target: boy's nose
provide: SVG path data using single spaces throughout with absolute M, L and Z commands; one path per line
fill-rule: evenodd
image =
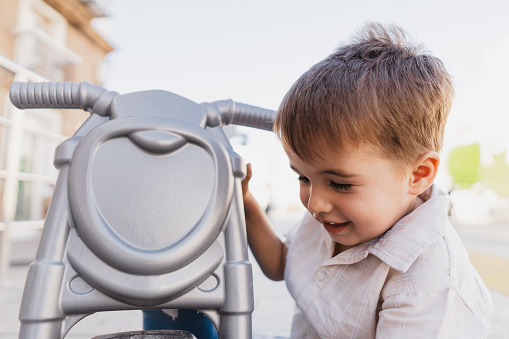
M 330 201 L 328 193 L 325 189 L 317 188 L 310 188 L 309 193 L 307 204 L 307 208 L 312 214 L 327 213 L 332 211 L 333 207 Z

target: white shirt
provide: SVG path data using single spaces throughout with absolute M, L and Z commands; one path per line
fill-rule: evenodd
M 381 237 L 347 250 L 332 258 L 334 244 L 324 228 L 307 213 L 299 226 L 290 231 L 287 237 L 288 254 L 286 259 L 285 276 L 287 286 L 297 305 L 292 326 L 292 338 L 462 338 L 483 338 L 487 336 L 492 307 L 492 300 L 487 288 L 469 261 L 467 252 L 447 218 L 447 212 L 449 197 L 434 185 L 420 197 L 426 202 L 399 221 Z

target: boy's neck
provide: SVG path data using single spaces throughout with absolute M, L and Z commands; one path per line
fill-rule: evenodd
M 335 243 L 334 251 L 332 257 L 333 257 L 355 246 L 356 245 L 349 245 L 351 246 L 341 244 L 336 242 Z
M 424 200 L 419 196 L 417 196 L 414 203 L 412 208 L 409 213 L 410 213 L 416 209 L 417 208 L 424 203 Z

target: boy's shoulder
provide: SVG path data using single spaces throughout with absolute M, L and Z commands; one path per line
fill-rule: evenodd
M 386 296 L 398 293 L 434 292 L 445 289 L 452 288 L 456 289 L 463 295 L 462 286 L 470 284 L 475 285 L 477 273 L 470 263 L 468 254 L 461 240 L 449 221 L 447 215 L 449 196 L 442 191 L 434 184 L 426 193 L 425 203 L 397 223 L 384 235 L 377 242 L 370 251 L 391 267 L 384 290 Z
M 381 299 L 385 300 L 392 297 L 402 300 L 425 299 L 430 300 L 434 298 L 443 299 L 442 301 L 464 306 L 464 309 L 475 322 L 482 324 L 486 329 L 489 325 L 489 320 L 492 310 L 491 294 L 481 278 L 470 262 L 467 251 L 452 226 L 449 223 L 443 237 L 434 243 L 419 255 L 406 271 L 400 271 L 393 269 L 389 270 L 384 286 L 381 292 Z
M 443 236 L 438 239 L 416 256 L 408 265 L 407 269 L 401 270 L 395 269 L 392 265 L 390 270 L 382 293 L 384 298 L 399 294 L 432 293 L 451 288 L 456 288 L 465 278 L 468 279 L 473 276 L 473 271 L 466 252 L 461 242 L 454 233 L 452 228 L 444 230 Z

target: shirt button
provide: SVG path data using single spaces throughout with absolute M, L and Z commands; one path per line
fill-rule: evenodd
M 324 273 L 320 271 L 318 272 L 317 272 L 316 276 L 316 280 L 321 281 L 323 281 L 325 277 Z

